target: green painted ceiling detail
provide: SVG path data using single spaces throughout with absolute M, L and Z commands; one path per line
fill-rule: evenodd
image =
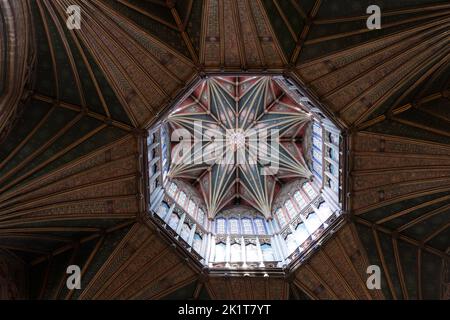
M 128 116 L 124 108 L 117 97 L 112 88 L 110 84 L 98 65 L 94 60 L 88 50 L 84 47 L 83 51 L 86 56 L 93 73 L 98 84 L 100 88 L 101 93 L 106 103 L 106 105 L 111 114 L 111 118 L 122 122 L 126 124 L 131 125 L 131 121 Z M 91 93 L 89 90 L 87 93 L 87 95 Z
M 345 1 L 337 0 L 326 1 L 262 0 L 272 26 L 287 57 L 290 58 L 297 42 L 302 44 L 301 52 L 297 62 L 302 63 L 335 52 L 404 30 L 415 27 L 420 24 L 439 19 L 445 12 L 431 11 L 429 15 L 424 15 L 423 11 L 405 13 L 399 10 L 406 7 L 423 6 L 428 4 L 445 3 L 444 1 L 428 0 L 424 1 L 416 0 L 409 0 L 398 2 L 384 0 L 375 1 L 371 0 L 357 1 L 349 0 Z M 368 30 L 366 24 L 367 17 L 366 8 L 371 5 L 378 5 L 383 13 L 389 11 L 390 14 L 382 17 L 382 28 L 378 30 Z M 308 18 L 312 23 L 305 39 L 299 39 L 302 31 L 307 25 Z M 319 10 L 315 15 L 311 13 L 315 3 L 319 4 Z M 338 21 L 332 20 L 343 18 Z
M 378 265 L 382 271 L 382 287 L 384 295 L 389 298 L 393 298 L 388 280 L 388 276 L 392 284 L 392 289 L 397 299 L 407 298 L 412 299 L 418 299 L 418 260 L 420 260 L 423 275 L 425 269 L 433 269 L 434 273 L 428 274 L 421 280 L 423 299 L 440 299 L 440 294 L 439 290 L 442 273 L 440 269 L 443 261 L 442 257 L 423 248 L 420 256 L 418 253 L 419 247 L 408 242 L 423 243 L 444 253 L 448 247 L 448 231 L 441 230 L 450 220 L 450 201 L 446 198 L 448 191 L 398 202 L 363 214 L 358 217 L 374 224 L 377 228 L 371 228 L 361 221 L 357 221 L 356 225 L 359 236 L 363 243 L 371 263 Z M 436 203 L 410 212 L 383 223 L 376 222 L 384 218 L 388 218 L 392 215 L 435 200 Z M 394 238 L 397 242 L 397 248 L 401 270 L 396 259 L 394 249 Z M 375 229 L 377 234 L 381 252 L 377 248 L 377 241 L 374 235 Z M 435 291 L 425 289 L 424 287 L 434 285 Z M 422 220 L 421 217 L 432 214 L 432 217 Z M 400 273 L 404 278 L 402 285 Z M 378 226 L 385 229 L 379 231 Z M 402 292 L 406 289 L 406 297 Z M 401 237 L 406 236 L 409 240 Z M 437 232 L 439 233 L 432 237 Z
M 271 23 L 273 28 L 278 36 L 278 39 L 287 57 L 290 57 L 295 47 L 295 40 L 294 36 L 289 29 L 283 18 L 274 1 L 272 0 L 263 0 L 266 11 Z M 295 18 L 288 21 L 295 25 L 299 25 L 303 26 L 304 23 L 296 10 L 292 6 L 288 1 L 277 1 L 277 3 L 287 2 L 282 5 L 283 8 L 289 7 L 289 11 L 288 9 L 285 14 L 289 14 L 289 17 L 296 16 Z M 300 28 L 293 30 L 295 35 L 299 34 L 301 30 Z M 292 23 L 293 20 L 296 23 Z
M 182 300 L 188 298 L 193 298 L 194 296 L 197 285 L 197 281 L 195 281 L 191 283 L 174 291 L 160 299 L 163 300 Z
M 54 7 L 48 8 L 43 5 L 38 6 L 36 1 L 32 1 L 33 22 L 35 31 L 38 57 L 35 86 L 35 92 L 50 98 L 56 98 L 60 101 L 78 106 L 83 106 L 82 96 L 85 100 L 86 108 L 101 115 L 107 116 L 105 108 L 109 110 L 112 119 L 131 125 L 130 120 L 108 81 L 89 51 L 74 32 L 68 30 L 65 26 L 65 20 Z M 51 17 L 49 10 L 57 16 L 56 21 Z M 77 84 L 75 74 L 80 78 L 80 88 Z M 50 43 L 45 31 L 46 26 L 49 31 Z M 55 67 L 52 60 L 52 52 L 55 56 Z M 68 49 L 64 46 L 63 41 L 67 41 Z M 68 55 L 71 56 L 74 66 L 72 66 Z M 56 68 L 57 86 L 56 84 L 54 68 Z M 44 18 L 40 15 L 41 6 Z M 94 84 L 98 83 L 98 90 Z M 60 89 L 56 93 L 56 87 Z
M 104 0 L 110 7 L 131 20 L 142 28 L 162 41 L 168 44 L 173 48 L 187 57 L 189 57 L 189 52 L 182 38 L 181 34 L 177 29 L 169 8 L 165 6 L 151 4 L 145 1 L 128 0 L 124 2 L 131 4 L 128 6 L 122 3 L 117 2 L 113 0 Z M 158 22 L 155 18 L 161 18 L 162 22 Z
M 81 101 L 72 67 L 69 61 L 66 50 L 64 46 L 59 32 L 55 23 L 60 23 L 54 21 L 46 11 L 45 12 L 44 23 L 46 24 L 49 30 L 50 38 L 55 56 L 57 77 L 59 86 L 59 99 L 76 105 L 81 105 Z
M 19 183 L 23 183 L 49 172 L 100 147 L 118 139 L 126 134 L 123 130 L 113 127 L 106 127 L 97 132 L 96 131 L 103 126 L 102 122 L 96 119 L 82 115 L 78 112 L 60 107 L 52 108 L 49 104 L 34 100 L 31 104 L 27 106 L 24 112 L 26 116 L 16 125 L 17 130 L 13 129 L 14 134 L 9 135 L 4 143 L 6 147 L 0 154 L 0 160 L 4 160 L 0 166 L 0 187 L 9 189 Z M 12 157 L 10 156 L 15 147 L 23 141 L 25 141 L 22 147 L 16 150 Z M 33 134 L 29 135 L 31 131 L 37 128 Z M 28 109 L 34 110 L 28 114 Z M 39 112 L 34 109 L 41 109 Z
M 93 277 L 109 256 L 117 245 L 130 230 L 131 224 L 114 231 L 106 233 L 104 237 L 99 236 L 91 240 L 75 245 L 63 252 L 53 257 L 49 260 L 45 260 L 31 267 L 30 274 L 31 287 L 30 298 L 35 299 L 64 299 L 66 298 L 77 299 L 83 290 L 76 290 L 68 296 L 69 292 L 65 284 L 67 275 L 66 270 L 66 266 L 70 264 L 78 265 L 83 270 L 86 268 L 82 278 L 81 287 L 86 288 Z
M 44 117 L 48 113 L 51 108 L 50 104 L 40 101 L 34 100 L 32 103 L 34 107 L 28 108 L 27 112 L 22 113 L 21 117 L 16 124 L 14 130 L 14 134 L 10 134 L 7 139 L 3 140 L 0 150 L 0 159 L 2 160 L 6 158 L 14 149 L 33 129 Z
M 391 120 L 387 120 L 381 123 L 376 124 L 369 128 L 368 127 L 368 131 L 378 133 L 410 138 L 427 141 L 429 141 L 446 144 L 450 144 L 450 137 L 448 137 L 419 128 L 414 128 L 408 125 Z
M 190 10 L 190 16 L 188 11 L 184 11 L 186 8 L 178 8 L 183 4 L 190 2 L 188 1 L 177 1 L 177 10 L 180 12 L 184 12 L 183 17 L 186 22 L 187 20 L 186 27 L 186 31 L 192 40 L 192 43 L 197 54 L 200 52 L 201 25 L 202 24 L 197 22 L 202 20 L 202 16 L 203 0 L 193 0 L 192 4 L 192 8 Z
M 441 192 L 421 197 L 408 199 L 388 205 L 382 207 L 362 214 L 360 216 L 370 221 L 374 222 L 390 216 L 396 212 L 400 212 L 406 209 L 413 208 L 413 207 L 422 203 L 442 198 L 445 203 L 445 197 L 449 194 L 446 192 Z M 392 228 L 400 224 L 406 223 L 415 218 L 416 216 L 413 212 L 406 215 L 401 216 L 392 220 L 386 225 Z
M 90 265 L 83 277 L 82 282 L 82 287 L 86 288 L 87 284 L 92 280 L 95 275 L 103 265 L 110 255 L 122 240 L 128 233 L 132 227 L 131 223 L 130 225 L 129 225 L 107 234 L 103 240 L 97 252 L 94 256 Z M 82 292 L 78 291 L 70 298 L 77 299 Z
M 33 18 L 35 38 L 37 55 L 36 74 L 37 81 L 35 81 L 35 90 L 41 93 L 52 97 L 56 96 L 55 87 L 55 81 L 50 49 L 42 21 L 36 1 L 30 1 Z

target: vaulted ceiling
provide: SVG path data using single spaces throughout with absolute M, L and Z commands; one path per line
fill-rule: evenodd
M 212 218 L 226 206 L 232 204 L 249 204 L 268 219 L 272 217 L 272 205 L 283 184 L 292 179 L 309 179 L 312 175 L 304 159 L 305 147 L 311 139 L 306 136 L 307 125 L 311 123 L 312 116 L 298 104 L 270 77 L 214 77 L 201 82 L 185 100 L 175 106 L 175 110 L 170 113 L 167 119 L 171 129 L 170 137 L 190 134 L 178 143 L 174 142 L 171 153 L 174 157 L 168 176 L 172 179 L 183 179 L 197 188 L 199 194 L 203 196 L 208 215 Z M 194 141 L 200 136 L 203 141 Z M 265 147 L 266 154 L 262 154 Z
M 450 3 L 436 0 L 373 1 L 327 0 L 207 0 L 175 1 L 97 0 L 41 0 L 21 2 L 6 0 L 0 3 L 1 58 L 0 71 L 0 247 L 19 255 L 31 275 L 29 296 L 35 298 L 234 298 L 239 297 L 274 298 L 365 298 L 424 299 L 449 297 L 450 149 L 450 86 Z M 237 72 L 280 72 L 307 89 L 345 130 L 345 137 L 349 139 L 347 168 L 348 204 L 345 226 L 285 279 L 236 278 L 220 279 L 206 277 L 180 248 L 170 246 L 170 240 L 146 218 L 142 163 L 144 130 L 188 88 L 207 73 Z M 74 263 L 83 267 L 82 291 L 67 292 L 64 266 Z M 367 264 L 378 264 L 382 270 L 382 291 L 369 291 L 364 287 Z M 366 28 L 366 7 L 377 3 L 382 9 L 382 29 L 373 31 Z M 65 9 L 70 5 L 79 5 L 82 10 L 82 30 L 67 30 Z

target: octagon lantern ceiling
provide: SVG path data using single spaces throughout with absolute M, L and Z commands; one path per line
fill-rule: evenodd
M 341 140 L 339 130 L 311 101 L 304 92 L 289 80 L 281 76 L 224 75 L 204 77 L 190 90 L 149 130 L 148 147 L 150 209 L 152 216 L 205 265 L 214 269 L 280 268 L 287 265 L 310 250 L 337 222 L 342 209 L 341 170 Z

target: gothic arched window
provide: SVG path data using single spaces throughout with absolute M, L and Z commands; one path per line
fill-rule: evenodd
M 177 201 L 179 205 L 183 208 L 184 208 L 186 199 L 187 198 L 186 194 L 182 191 L 181 191 L 178 196 L 178 201 Z
M 239 220 L 235 218 L 232 218 L 228 220 L 229 229 L 229 233 L 232 234 L 239 234 Z
M 176 212 L 172 212 L 171 216 L 168 223 L 170 227 L 174 230 L 176 230 L 179 222 L 180 218 Z
M 267 234 L 264 223 L 264 220 L 260 218 L 258 218 L 254 220 L 255 227 L 256 229 L 256 233 L 260 235 L 262 235 Z
M 195 203 L 191 200 L 189 200 L 189 203 L 187 209 L 187 213 L 192 216 L 193 216 L 195 208 Z
M 294 198 L 300 208 L 303 209 L 307 205 L 306 201 L 300 191 L 296 191 L 294 194 Z
M 174 183 L 170 183 L 169 189 L 168 190 L 168 194 L 172 197 L 174 197 L 177 191 L 177 185 Z
M 277 209 L 277 210 L 275 214 L 281 227 L 284 227 L 287 223 L 286 219 L 284 215 L 284 213 L 283 213 L 281 208 Z
M 252 220 L 248 218 L 244 218 L 243 220 L 242 218 L 242 225 L 243 233 L 246 234 L 252 234 L 254 233 L 252 224 Z
M 287 211 L 289 218 L 291 218 L 292 219 L 297 213 L 293 204 L 291 200 L 287 200 L 285 204 L 285 207 Z
M 157 212 L 157 215 L 162 218 L 164 218 L 165 217 L 167 213 L 170 208 L 168 204 L 164 202 L 163 201 L 160 207 Z
M 307 182 L 303 184 L 303 189 L 310 199 L 313 199 L 317 194 L 316 192 L 309 182 Z
M 197 214 L 197 221 L 202 225 L 204 225 L 204 222 L 205 214 L 203 210 L 199 208 Z
M 182 238 L 186 241 L 190 240 L 189 239 L 190 234 L 191 230 L 190 226 L 186 223 L 184 223 L 181 229 L 181 230 L 180 234 Z
M 195 233 L 194 236 L 193 245 L 192 245 L 194 250 L 199 253 L 200 253 L 202 244 L 202 240 L 203 240 L 199 233 Z
M 225 234 L 226 230 L 225 219 L 221 218 L 217 218 L 219 219 L 216 219 L 216 233 L 221 234 Z

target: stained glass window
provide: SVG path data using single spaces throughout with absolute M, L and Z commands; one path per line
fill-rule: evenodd
M 297 203 L 298 204 L 300 208 L 302 208 L 306 207 L 307 204 L 304 198 L 300 192 L 301 191 L 296 191 L 294 194 L 294 198 Z
M 281 208 L 276 211 L 276 216 L 279 222 L 281 227 L 285 226 L 287 223 L 286 219 L 281 209 Z
M 186 199 L 187 198 L 185 193 L 182 190 L 179 194 L 177 203 L 182 207 L 184 207 Z
M 182 238 L 186 241 L 188 241 L 191 229 L 188 224 L 184 223 L 182 227 L 181 232 L 180 234 Z
M 313 139 L 313 144 L 317 149 L 321 151 L 322 149 L 322 141 L 318 139 Z
M 148 137 L 148 144 L 146 145 L 151 146 L 155 140 L 155 134 L 153 133 L 154 134 L 150 134 Z
M 192 217 L 193 216 L 195 207 L 195 203 L 191 200 L 190 199 L 189 204 L 187 209 L 188 215 L 189 213 Z
M 263 219 L 255 219 L 254 222 L 256 228 L 257 234 L 262 235 L 266 234 L 266 232 Z
M 199 253 L 200 253 L 202 244 L 202 237 L 197 233 L 194 234 L 193 246 L 194 250 Z
M 338 171 L 335 165 L 331 163 L 328 163 L 328 170 L 332 175 L 337 177 L 338 175 Z
M 330 142 L 335 145 L 338 145 L 339 143 L 339 135 L 329 132 L 328 134 L 328 138 L 329 142 Z
M 201 224 L 203 225 L 204 221 L 205 214 L 203 210 L 201 209 L 199 209 L 197 213 L 197 221 Z
M 291 200 L 287 200 L 289 201 L 286 201 L 285 206 L 287 210 L 287 212 L 290 218 L 292 218 L 296 215 L 296 211 Z
M 251 234 L 255 233 L 253 231 L 252 223 L 251 219 L 245 218 L 243 219 L 242 220 L 243 233 L 246 234 Z
M 239 232 L 239 223 L 238 219 L 232 218 L 233 219 L 229 219 L 229 225 L 230 229 L 229 229 L 231 234 L 238 234 Z
M 174 230 L 176 230 L 178 225 L 178 223 L 180 219 L 178 215 L 174 212 L 171 215 L 171 216 L 168 223 L 170 227 Z
M 216 232 L 219 234 L 224 234 L 226 232 L 225 223 L 225 219 L 221 218 L 220 218 L 216 220 Z
M 322 166 L 316 162 L 313 162 L 313 170 L 321 176 L 322 174 Z
M 315 149 L 313 151 L 313 156 L 316 161 L 320 163 L 322 163 L 322 153 L 319 151 Z
M 319 124 L 315 123 L 314 122 L 313 131 L 314 133 L 320 136 L 322 136 L 322 129 Z
M 177 185 L 173 183 L 171 183 L 169 188 L 168 192 L 170 196 L 174 197 L 177 190 Z
M 333 190 L 333 191 L 337 193 L 339 192 L 339 188 L 337 183 L 332 179 L 329 177 L 327 177 L 327 186 Z
M 310 183 L 309 184 L 308 182 L 303 185 L 303 189 L 306 193 L 310 199 L 313 199 L 317 194 L 315 190 L 313 188 Z
M 163 202 L 157 212 L 157 215 L 161 217 L 162 218 L 164 218 L 166 215 L 169 209 L 169 206 L 164 202 Z
M 331 159 L 337 161 L 339 160 L 339 156 L 338 151 L 333 148 L 329 147 L 327 149 L 327 156 Z

